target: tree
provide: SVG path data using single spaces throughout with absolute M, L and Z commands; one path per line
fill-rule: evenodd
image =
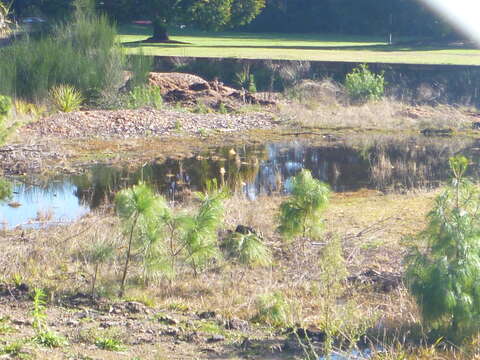
M 146 41 L 157 42 L 168 42 L 169 38 L 167 30 L 168 26 L 179 24 L 189 24 L 203 30 L 218 30 L 248 24 L 261 12 L 265 5 L 265 0 L 151 0 L 122 0 L 123 8 L 115 4 L 118 0 L 105 0 L 102 8 L 112 15 L 118 14 L 121 18 L 125 19 L 124 9 L 126 5 L 131 12 L 138 16 L 145 16 L 152 20 L 153 26 L 153 36 Z
M 289 240 L 297 236 L 301 236 L 304 238 L 317 236 L 321 227 L 321 220 L 320 215 L 328 203 L 330 192 L 329 186 L 313 178 L 309 170 L 302 170 L 299 174 L 292 179 L 292 186 L 291 197 L 283 202 L 280 206 L 280 221 L 279 232 Z
M 411 292 L 415 298 L 420 309 L 424 321 L 433 328 L 451 333 L 457 340 L 479 331 L 480 307 L 480 219 L 479 212 L 480 206 L 478 189 L 464 178 L 468 165 L 468 160 L 462 156 L 449 159 L 453 175 L 452 182 L 441 195 L 437 197 L 434 209 L 428 214 L 428 227 L 413 239 L 414 243 L 407 258 L 407 267 L 406 278 Z

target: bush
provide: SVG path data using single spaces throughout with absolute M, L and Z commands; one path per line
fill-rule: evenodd
M 36 102 L 47 97 L 51 88 L 61 84 L 66 84 L 76 87 L 89 101 L 104 96 L 105 92 L 117 91 L 124 79 L 125 58 L 116 38 L 117 34 L 115 28 L 105 16 L 98 16 L 89 11 L 77 10 L 71 22 L 58 25 L 48 34 L 38 39 L 27 37 L 17 41 L 11 46 L 0 48 L 0 93 L 18 97 Z
M 59 85 L 51 88 L 50 94 L 51 100 L 56 110 L 60 111 L 65 113 L 75 111 L 79 109 L 83 101 L 81 93 L 72 86 L 68 85 Z
M 127 106 L 132 109 L 135 109 L 147 106 L 150 106 L 156 109 L 161 109 L 163 105 L 163 99 L 159 88 L 155 86 L 139 86 L 134 88 L 129 93 L 127 99 Z
M 132 75 L 130 81 L 130 89 L 134 89 L 134 88 L 139 86 L 143 86 L 147 83 L 149 74 L 153 68 L 153 56 L 145 56 L 143 52 L 128 57 L 129 67 Z
M 383 97 L 384 93 L 385 80 L 384 79 L 383 73 L 379 74 L 375 74 L 371 72 L 366 64 L 362 64 L 350 73 L 346 75 L 345 83 L 345 87 L 349 96 L 353 101 L 358 102 L 373 100 L 379 100 Z
M 9 114 L 12 108 L 12 101 L 10 97 L 0 95 L 0 120 L 5 117 Z
M 465 175 L 468 165 L 468 160 L 464 157 L 461 156 L 449 159 L 453 175 L 452 183 L 436 199 L 435 207 L 428 215 L 428 224 L 426 229 L 413 238 L 413 245 L 406 260 L 407 266 L 406 278 L 410 290 L 416 300 L 425 323 L 433 328 L 451 335 L 458 340 L 480 331 L 478 320 L 480 316 L 480 248 L 480 217 L 477 211 L 480 205 L 478 189 L 465 179 Z

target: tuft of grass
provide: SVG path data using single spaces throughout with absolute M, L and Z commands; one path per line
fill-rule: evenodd
M 33 342 L 42 346 L 50 348 L 56 348 L 64 346 L 68 344 L 67 340 L 62 336 L 50 330 L 39 331 L 32 339 L 32 343 Z
M 79 110 L 84 100 L 80 92 L 70 85 L 62 84 L 52 88 L 50 91 L 50 97 L 54 107 L 58 111 L 66 113 L 75 111 Z
M 100 337 L 95 340 L 95 345 L 99 348 L 103 350 L 112 351 L 121 351 L 125 350 L 125 347 L 122 342 L 118 339 L 106 337 Z
M 163 99 L 159 88 L 155 86 L 136 86 L 129 93 L 127 97 L 127 107 L 133 109 L 149 106 L 157 109 L 161 109 L 163 105 Z

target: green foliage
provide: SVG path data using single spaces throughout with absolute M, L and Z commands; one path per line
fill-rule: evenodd
M 245 89 L 252 93 L 254 93 L 257 91 L 256 87 L 255 78 L 253 74 L 252 74 L 250 70 L 250 66 L 247 64 L 243 66 L 242 70 L 236 73 L 235 74 L 234 83 L 235 81 L 236 85 L 243 89 Z
M 212 110 L 204 103 L 200 101 L 199 103 L 198 101 L 192 111 L 195 113 L 200 114 L 207 114 L 212 112 Z
M 149 56 L 145 56 L 142 50 L 137 54 L 128 57 L 129 68 L 132 75 L 130 81 L 130 88 L 132 89 L 146 85 L 148 81 L 148 77 L 153 68 L 153 57 Z
M 61 84 L 67 84 L 75 87 L 90 101 L 103 96 L 107 93 L 118 90 L 123 80 L 123 72 L 125 63 L 123 53 L 116 39 L 116 30 L 105 16 L 97 16 L 90 11 L 84 12 L 78 10 L 70 22 L 57 25 L 50 33 L 39 38 L 25 37 L 17 41 L 11 46 L 0 48 L 0 93 L 31 100 L 40 100 L 47 97 L 51 88 Z
M 75 111 L 79 110 L 83 100 L 81 93 L 72 86 L 68 85 L 61 84 L 54 87 L 50 90 L 50 97 L 55 109 L 62 112 L 66 113 Z
M 22 348 L 23 350 L 24 342 L 22 341 L 16 341 L 2 347 L 0 347 L 0 355 L 8 355 L 13 358 L 20 359 L 25 358 L 21 355 L 23 355 Z
M 32 326 L 34 330 L 35 334 L 32 341 L 40 345 L 47 347 L 53 348 L 62 346 L 67 344 L 66 339 L 50 330 L 47 324 L 47 316 L 45 312 L 45 293 L 40 288 L 34 289 L 33 304 L 33 309 L 31 310 L 31 314 L 33 318 Z
M 348 274 L 341 244 L 339 238 L 335 237 L 327 243 L 321 253 L 319 265 L 320 271 L 319 279 L 322 290 L 321 320 L 323 329 L 326 335 L 324 345 L 324 350 L 327 356 L 332 352 L 334 340 L 338 333 L 342 333 L 342 329 L 336 316 L 337 314 L 338 300 L 343 294 L 345 290 L 344 283 Z M 345 315 L 344 310 L 340 314 Z
M 272 258 L 270 250 L 264 243 L 260 237 L 253 233 L 243 234 L 235 232 L 226 239 L 224 246 L 227 252 L 228 257 L 237 259 L 242 264 L 253 267 L 258 266 L 267 266 L 271 264 Z
M 11 29 L 13 24 L 9 19 L 11 12 L 11 4 L 6 4 L 1 1 L 0 2 L 0 36 L 5 36 L 10 34 L 11 33 Z
M 125 347 L 120 340 L 114 338 L 104 337 L 98 337 L 95 341 L 95 345 L 99 348 L 103 350 L 112 351 L 122 351 L 126 348 Z
M 10 199 L 12 195 L 12 188 L 11 183 L 1 178 L 0 179 L 0 202 L 5 201 Z
M 155 86 L 138 86 L 133 88 L 133 90 L 129 92 L 127 100 L 127 106 L 132 109 L 135 109 L 143 107 L 148 106 L 152 107 L 156 109 L 161 109 L 163 105 L 163 99 L 159 88 Z
M 94 270 L 92 280 L 91 297 L 94 298 L 95 294 L 95 287 L 97 280 L 98 273 L 101 265 L 113 258 L 114 254 L 114 249 L 113 245 L 109 242 L 103 239 L 101 241 L 100 239 L 95 241 L 87 251 L 87 260 L 94 265 Z
M 280 222 L 279 231 L 285 238 L 291 239 L 297 236 L 308 237 L 313 237 L 318 236 L 321 228 L 321 215 L 328 202 L 330 191 L 329 186 L 313 178 L 309 170 L 302 170 L 299 174 L 292 179 L 292 183 L 291 196 L 280 205 L 280 214 L 279 218 Z
M 468 167 L 468 159 L 462 156 L 458 156 L 450 159 L 450 166 L 452 170 L 452 182 L 436 199 L 434 208 L 428 215 L 428 224 L 426 229 L 413 238 L 414 242 L 406 259 L 407 265 L 406 277 L 409 288 L 416 300 L 426 324 L 436 329 L 449 332 L 457 341 L 478 331 L 478 320 L 480 316 L 480 218 L 477 212 L 480 206 L 478 189 L 465 178 L 465 174 Z
M 0 95 L 0 119 L 2 119 L 8 116 L 12 108 L 12 101 L 10 97 Z
M 259 323 L 263 323 L 273 327 L 284 328 L 289 324 L 290 311 L 288 303 L 283 294 L 279 292 L 269 293 L 261 295 L 258 297 L 255 304 L 257 309 L 257 313 L 252 320 Z
M 143 263 L 143 275 L 145 280 L 161 275 L 173 280 L 176 274 L 178 261 L 191 266 L 195 273 L 202 269 L 210 260 L 219 256 L 219 250 L 217 244 L 217 231 L 223 217 L 223 200 L 226 196 L 225 192 L 216 190 L 205 194 L 196 193 L 200 204 L 196 211 L 187 213 L 174 210 L 168 207 L 164 198 L 153 193 L 148 186 L 141 184 L 128 189 L 123 190 L 117 194 L 116 199 L 117 212 L 125 225 L 125 233 L 128 238 L 127 258 L 122 279 L 121 294 L 123 293 L 130 255 L 133 250 L 137 251 Z
M 384 93 L 385 80 L 384 79 L 383 73 L 379 74 L 375 74 L 371 72 L 366 64 L 361 64 L 345 77 L 345 87 L 349 96 L 353 101 L 360 102 L 372 100 L 379 100 L 383 97 Z

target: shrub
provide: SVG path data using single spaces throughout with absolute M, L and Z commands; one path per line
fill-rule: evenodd
M 153 66 L 153 57 L 149 56 L 144 56 L 146 55 L 142 52 L 139 53 L 128 58 L 129 66 L 132 75 L 130 81 L 130 89 L 135 89 L 133 88 L 140 86 L 144 86 L 148 82 L 148 78 L 149 74 L 152 70 Z
M 66 113 L 79 110 L 83 100 L 81 93 L 72 86 L 64 84 L 53 87 L 50 91 L 50 97 L 53 104 L 56 110 Z
M 6 117 L 10 112 L 12 108 L 12 101 L 10 97 L 6 96 L 0 95 L 0 120 Z
M 51 88 L 61 84 L 67 84 L 73 86 L 81 92 L 89 101 L 104 95 L 104 93 L 118 90 L 124 80 L 125 57 L 116 37 L 116 29 L 105 16 L 96 15 L 91 11 L 80 9 L 75 14 L 70 22 L 57 25 L 50 33 L 39 38 L 27 37 L 17 41 L 11 46 L 0 48 L 0 93 L 34 101 L 43 99 L 47 97 Z
M 345 87 L 350 98 L 354 101 L 359 102 L 373 100 L 378 100 L 382 98 L 384 93 L 385 80 L 384 79 L 383 73 L 379 74 L 375 74 L 371 72 L 366 64 L 361 64 L 350 73 L 346 75 L 345 83 Z
M 253 321 L 267 324 L 274 327 L 285 327 L 289 324 L 290 310 L 289 306 L 283 294 L 279 292 L 269 293 L 261 295 L 256 299 L 257 314 L 254 316 Z
M 319 234 L 321 227 L 321 213 L 328 203 L 330 192 L 329 186 L 313 178 L 309 170 L 302 170 L 299 174 L 292 179 L 291 197 L 280 204 L 280 214 L 279 218 L 280 222 L 279 231 L 286 239 L 291 239 L 297 236 L 301 236 L 305 239 L 308 236 L 313 237 Z
M 227 238 L 225 245 L 226 250 L 229 257 L 237 259 L 242 264 L 254 267 L 255 266 L 267 266 L 271 264 L 272 260 L 271 253 L 268 247 L 264 243 L 260 237 L 253 233 L 243 234 L 235 232 Z
M 433 328 L 450 334 L 458 340 L 479 331 L 480 303 L 480 244 L 478 240 L 480 236 L 480 217 L 477 212 L 480 205 L 478 189 L 465 179 L 465 175 L 468 165 L 468 161 L 465 157 L 460 156 L 449 159 L 453 176 L 451 184 L 436 199 L 434 208 L 428 215 L 428 224 L 426 229 L 413 238 L 414 242 L 406 259 L 407 265 L 406 279 L 410 290 L 416 300 L 425 323 Z
M 161 109 L 163 104 L 163 99 L 159 88 L 155 86 L 138 86 L 128 93 L 127 106 L 132 109 L 135 109 L 147 106 L 150 106 L 156 109 Z

